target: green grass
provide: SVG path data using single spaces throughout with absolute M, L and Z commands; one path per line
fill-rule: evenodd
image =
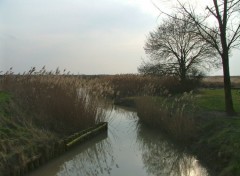
M 220 175 L 229 175 L 227 176 L 236 175 L 240 175 L 240 152 L 239 154 L 240 146 L 240 118 L 209 118 L 204 124 L 203 122 L 200 128 L 201 130 L 199 137 L 199 141 L 194 145 L 197 152 L 201 151 L 203 154 L 205 160 L 208 160 L 209 164 L 213 166 L 217 170 Z
M 5 172 L 10 160 L 12 165 L 19 165 L 20 160 L 15 160 L 14 155 L 19 152 L 20 152 L 24 155 L 24 159 L 28 160 L 28 156 L 31 157 L 30 153 L 39 153 L 35 148 L 39 146 L 39 144 L 43 144 L 47 146 L 51 141 L 56 141 L 57 137 L 53 134 L 47 131 L 34 127 L 30 122 L 26 121 L 24 114 L 19 112 L 19 107 L 14 103 L 13 96 L 9 93 L 0 91 L 0 175 Z M 27 151 L 26 148 L 30 148 Z
M 11 97 L 11 95 L 10 94 L 6 92 L 0 91 L 0 115 L 2 116 L 6 115 L 7 111 L 6 113 L 5 107 L 6 109 L 6 104 L 10 101 Z
M 0 91 L 0 105 L 3 103 L 7 102 L 10 98 L 11 96 L 9 93 Z
M 219 175 L 225 175 L 229 176 L 234 175 L 240 175 L 240 152 L 239 154 L 240 146 L 240 120 L 239 115 L 233 118 L 223 117 L 212 117 L 209 114 L 209 118 L 204 118 L 199 127 L 199 131 L 198 142 L 194 145 L 196 148 L 196 153 L 202 155 L 204 160 L 207 160 L 210 166 L 214 167 L 214 171 L 215 169 Z M 222 89 L 202 89 L 197 94 L 196 102 L 202 111 L 216 111 L 223 112 L 225 111 L 224 90 Z M 233 102 L 235 110 L 239 114 L 240 112 L 240 94 L 239 90 L 232 90 Z
M 214 90 L 208 89 L 203 89 L 198 93 L 197 100 L 197 104 L 201 109 L 209 111 L 225 111 L 225 105 L 224 94 L 224 90 L 222 89 L 212 89 Z M 233 101 L 234 105 L 235 111 L 239 113 L 240 111 L 240 95 L 239 90 L 232 90 Z

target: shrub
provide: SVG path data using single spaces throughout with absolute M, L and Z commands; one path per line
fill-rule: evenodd
M 173 94 L 177 94 L 186 92 L 190 92 L 190 91 L 194 90 L 199 87 L 201 79 L 201 77 L 191 78 L 189 78 L 185 80 L 182 82 L 178 79 L 175 77 L 163 77 L 161 81 L 161 83 L 162 87 L 163 87 L 169 91 L 169 93 Z

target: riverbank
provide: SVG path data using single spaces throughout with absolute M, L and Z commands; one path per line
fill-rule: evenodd
M 14 170 L 28 163 L 32 156 L 36 156 L 42 149 L 47 149 L 58 140 L 60 136 L 59 136 L 52 132 L 39 128 L 29 120 L 28 121 L 24 113 L 21 109 L 13 100 L 12 95 L 6 92 L 0 92 L 0 153 L 0 176 L 8 175 L 9 172 Z
M 201 116 L 201 122 L 199 122 L 198 133 L 196 137 L 196 141 L 193 142 L 189 147 L 192 152 L 197 155 L 199 159 L 203 161 L 212 169 L 218 174 L 215 175 L 226 176 L 233 176 L 240 175 L 240 153 L 239 155 L 240 143 L 239 139 L 240 137 L 240 116 L 232 117 L 228 117 L 223 112 L 211 112 L 205 113 L 206 116 Z
M 106 117 L 103 110 L 104 108 L 100 109 L 99 106 L 104 107 L 104 103 L 99 101 L 99 94 L 94 96 L 88 91 L 88 87 L 87 81 L 67 74 L 61 74 L 58 69 L 54 72 L 45 70 L 45 68 L 37 71 L 33 67 L 30 71 L 22 75 L 16 75 L 11 72 L 2 75 L 0 82 L 0 157 L 0 174 L 6 175 L 11 171 L 17 170 L 17 174 L 21 174 L 26 171 L 19 168 L 33 168 L 32 161 L 39 158 L 40 154 L 44 153 L 44 161 L 54 156 L 52 148 L 61 140 L 80 131 L 84 130 L 103 122 Z M 36 165 L 40 164 L 37 161 Z
M 102 132 L 107 130 L 107 123 L 99 123 L 99 124 L 68 136 L 69 135 L 59 134 L 57 133 L 48 129 L 48 130 L 38 126 L 28 119 L 21 109 L 13 100 L 12 95 L 6 92 L 0 92 L 0 149 L 0 176 L 17 176 L 24 175 L 30 171 L 36 169 L 40 166 L 44 164 L 53 158 L 60 155 L 74 146 L 91 138 Z
M 240 140 L 239 142 L 240 134 L 240 116 L 228 117 L 224 112 L 223 90 L 219 89 L 215 90 L 203 89 L 195 95 L 197 99 L 195 103 L 197 108 L 193 115 L 183 114 L 176 116 L 179 112 L 176 113 L 172 118 L 162 119 L 163 116 L 174 115 L 175 111 L 170 113 L 171 109 L 166 110 L 166 106 L 160 105 L 164 98 L 159 97 L 130 97 L 115 101 L 115 103 L 122 106 L 135 107 L 141 122 L 148 125 L 148 126 L 156 128 L 168 135 L 175 141 L 186 147 L 193 153 L 215 173 L 213 175 L 231 176 L 232 175 L 240 175 L 240 155 L 238 152 L 240 148 Z M 170 107 L 174 106 L 179 109 L 183 108 L 192 110 L 195 107 L 190 103 L 186 104 L 182 99 L 170 98 L 173 100 L 179 102 L 177 107 L 173 103 Z M 234 90 L 233 94 L 234 98 L 234 104 L 238 113 L 240 112 L 240 102 L 237 90 Z M 185 108 L 190 105 L 192 105 L 188 108 Z M 186 97 L 187 101 L 188 97 Z

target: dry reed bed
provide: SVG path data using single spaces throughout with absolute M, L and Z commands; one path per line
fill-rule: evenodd
M 203 87 L 209 88 L 207 87 L 214 88 L 223 88 L 224 85 L 223 80 L 223 76 L 208 76 L 204 78 L 203 79 L 201 85 Z M 231 76 L 231 83 L 233 88 L 240 88 L 240 76 Z
M 92 92 L 100 92 L 104 95 L 109 98 L 117 99 L 119 98 L 136 96 L 155 95 L 161 95 L 166 93 L 166 91 L 170 92 L 171 94 L 182 93 L 186 91 L 189 91 L 197 87 L 198 83 L 198 81 L 194 80 L 189 80 L 189 82 L 184 85 L 181 85 L 179 80 L 177 78 L 168 76 L 170 77 L 165 76 L 165 77 L 150 76 L 134 74 L 121 74 L 119 75 L 112 75 L 95 77 L 91 79 L 92 78 L 89 78 L 90 82 L 92 82 L 91 86 Z
M 170 134 L 174 137 L 186 141 L 193 138 L 196 132 L 196 127 L 194 115 L 196 109 L 194 103 L 194 98 L 192 93 L 184 93 L 180 96 L 168 96 L 168 95 L 181 93 L 185 91 L 189 91 L 197 87 L 198 83 L 197 80 L 189 80 L 192 84 L 181 85 L 177 79 L 173 77 L 159 77 L 149 76 L 130 74 L 121 75 L 103 76 L 92 79 L 90 78 L 94 83 L 92 87 L 92 92 L 98 92 L 104 90 L 103 93 L 105 95 L 116 100 L 126 97 L 139 97 L 134 99 L 136 102 L 137 110 L 139 118 L 141 121 L 153 127 L 160 128 Z M 158 98 L 159 95 L 166 98 Z M 149 96 L 156 96 L 154 98 Z
M 197 109 L 194 103 L 194 96 L 190 93 L 185 93 L 178 97 L 167 97 L 163 98 L 149 97 L 145 97 L 137 99 L 136 102 L 137 113 L 140 120 L 144 123 L 152 127 L 160 129 L 173 137 L 177 140 L 183 142 L 188 142 L 195 137 L 196 133 L 196 121 L 194 115 Z
M 28 117 L 29 118 L 42 128 L 51 130 L 60 134 L 70 134 L 102 121 L 104 117 L 103 110 L 99 108 L 98 96 L 91 96 L 88 91 L 87 88 L 88 83 L 84 80 L 78 78 L 78 77 L 65 74 L 60 74 L 59 70 L 52 72 L 48 72 L 44 69 L 37 72 L 34 68 L 24 75 L 15 75 L 11 73 L 8 73 L 4 75 L 1 81 L 1 85 L 2 89 L 12 94 L 15 100 L 26 112 L 32 114 L 34 111 L 34 116 Z
M 0 143 L 0 159 L 1 157 L 0 169 L 7 165 L 14 165 L 26 163 L 30 156 L 34 155 L 34 153 L 38 153 L 38 149 L 50 146 L 60 138 L 82 130 L 97 124 L 105 119 L 104 107 L 104 103 L 99 101 L 99 97 L 103 96 L 99 93 L 92 96 L 89 86 L 88 81 L 69 74 L 61 73 L 58 69 L 54 72 L 45 70 L 44 68 L 37 72 L 33 67 L 30 71 L 22 75 L 15 75 L 11 70 L 1 77 L 0 90 L 7 92 L 12 96 L 11 100 L 4 105 L 5 109 L 0 114 L 0 134 L 1 138 Z
M 198 78 L 188 80 L 182 85 L 177 78 L 169 76 L 164 76 L 162 77 L 145 75 L 133 74 L 121 74 L 119 75 L 98 76 L 88 79 L 94 83 L 91 86 L 93 92 L 100 92 L 106 96 L 110 98 L 115 98 L 113 99 L 125 97 L 151 95 L 155 96 L 162 95 L 163 92 L 167 90 L 170 94 L 176 94 L 185 92 L 189 92 L 200 87 L 219 88 L 223 87 L 223 76 L 212 76 L 206 77 L 202 79 Z M 240 76 L 232 76 L 231 79 L 233 88 L 240 88 Z

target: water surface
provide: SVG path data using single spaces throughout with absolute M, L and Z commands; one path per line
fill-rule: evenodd
M 108 133 L 102 134 L 89 141 L 74 148 L 63 155 L 53 160 L 46 165 L 31 173 L 30 176 L 105 176 L 109 175 L 114 176 L 164 176 L 207 176 L 209 175 L 206 169 L 192 156 L 180 150 L 162 136 L 158 132 L 145 127 L 138 124 L 136 113 L 124 109 L 116 108 L 111 113 L 109 119 L 109 128 Z

